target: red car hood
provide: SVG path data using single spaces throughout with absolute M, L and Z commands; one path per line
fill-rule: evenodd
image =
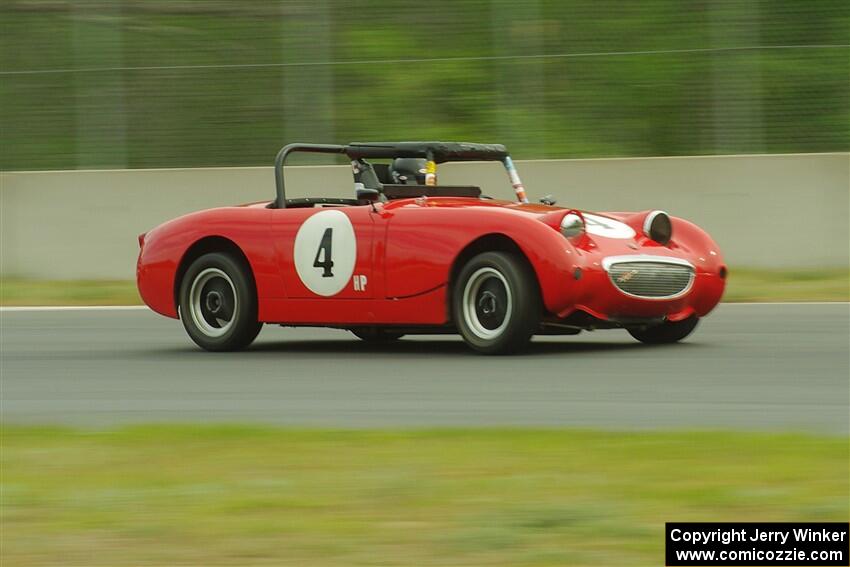
M 697 226 L 683 219 L 671 217 L 673 225 L 673 237 L 668 244 L 662 245 L 649 238 L 644 232 L 643 224 L 651 210 L 635 212 L 595 212 L 579 210 L 584 217 L 588 229 L 584 238 L 571 240 L 575 247 L 600 260 L 604 257 L 626 255 L 649 255 L 685 259 L 692 263 L 698 271 L 702 269 L 714 269 L 714 265 L 721 261 L 719 249 L 707 234 Z M 534 218 L 552 226 L 553 230 L 558 230 L 562 216 L 571 208 L 532 203 L 519 203 L 514 201 L 464 198 L 458 197 L 415 198 L 391 201 L 384 206 L 389 211 L 406 206 L 489 209 L 505 213 Z

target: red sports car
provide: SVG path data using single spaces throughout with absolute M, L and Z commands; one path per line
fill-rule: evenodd
M 696 225 L 657 210 L 628 213 L 594 213 L 555 206 L 551 198 L 531 205 L 508 152 L 503 145 L 437 142 L 399 142 L 338 145 L 291 144 L 280 150 L 275 163 L 276 197 L 273 201 L 201 211 L 172 220 L 139 237 L 138 288 L 148 307 L 163 315 L 181 319 L 190 337 L 203 348 L 216 351 L 242 349 L 252 342 L 264 324 L 345 328 L 366 341 L 392 341 L 406 334 L 459 333 L 470 347 L 482 353 L 510 353 L 522 348 L 534 334 L 578 334 L 581 330 L 623 328 L 644 343 L 671 343 L 686 337 L 719 302 L 725 286 L 726 268 L 716 243 Z M 354 178 L 353 198 L 285 198 L 283 171 L 286 157 L 296 151 L 347 155 Z M 500 200 L 483 195 L 479 187 L 437 184 L 437 164 L 449 161 L 501 161 L 516 193 L 516 201 Z

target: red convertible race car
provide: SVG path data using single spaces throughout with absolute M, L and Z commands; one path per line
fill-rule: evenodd
M 582 330 L 622 328 L 644 343 L 671 343 L 686 337 L 718 303 L 725 288 L 726 268 L 716 243 L 696 225 L 658 210 L 629 213 L 594 213 L 555 206 L 551 198 L 531 205 L 509 154 L 503 145 L 441 142 L 399 142 L 338 145 L 292 144 L 282 148 L 275 162 L 276 197 L 274 201 L 200 211 L 172 220 L 139 237 L 138 288 L 145 303 L 158 313 L 181 320 L 190 337 L 203 348 L 216 351 L 242 349 L 253 341 L 264 323 L 347 329 L 366 341 L 392 341 L 406 334 L 459 333 L 470 347 L 482 353 L 510 353 L 522 348 L 534 334 L 577 334 Z M 350 160 L 354 178 L 353 198 L 285 198 L 284 161 L 292 152 L 314 152 L 345 155 Z M 456 161 L 499 161 L 505 166 L 517 200 L 498 200 L 482 195 L 480 187 L 437 184 L 437 164 Z

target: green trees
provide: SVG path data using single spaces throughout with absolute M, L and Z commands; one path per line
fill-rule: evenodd
M 194 2 L 124 0 L 119 2 L 36 3 L 11 0 L 0 6 L 0 169 L 267 165 L 285 141 L 341 142 L 370 139 L 467 139 L 504 142 L 518 158 L 532 158 L 836 151 L 850 150 L 850 5 L 842 0 L 719 0 L 656 0 L 644 2 L 533 0 L 435 1 L 419 5 L 389 0 L 282 2 L 201 0 Z

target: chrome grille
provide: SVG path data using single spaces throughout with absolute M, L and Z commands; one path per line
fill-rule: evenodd
M 624 261 L 611 264 L 608 268 L 608 273 L 611 280 L 618 289 L 627 294 L 639 297 L 660 299 L 678 296 L 689 290 L 694 276 L 694 269 L 689 265 L 659 261 Z

